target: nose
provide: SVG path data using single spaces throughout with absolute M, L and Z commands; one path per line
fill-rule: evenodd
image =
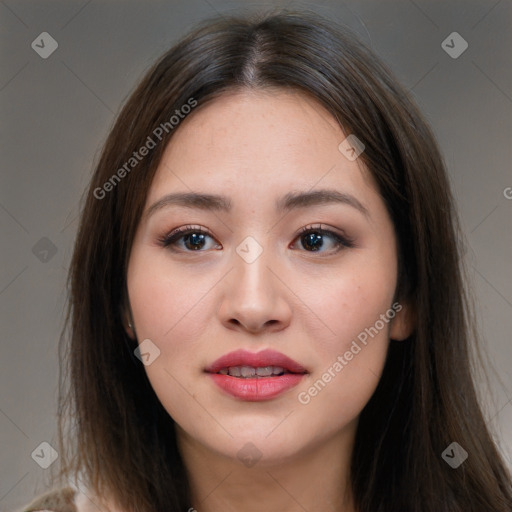
M 271 260 L 269 252 L 265 249 L 258 258 L 250 263 L 246 261 L 235 252 L 233 256 L 234 269 L 226 276 L 219 313 L 222 324 L 228 329 L 245 331 L 255 334 L 281 331 L 290 324 L 292 313 L 290 298 L 291 292 L 279 277 L 280 273 L 275 260 Z

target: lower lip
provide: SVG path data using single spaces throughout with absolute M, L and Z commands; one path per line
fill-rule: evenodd
M 239 378 L 227 375 L 209 373 L 215 384 L 228 394 L 236 398 L 246 401 L 262 401 L 271 399 L 290 389 L 297 385 L 301 381 L 305 374 L 284 374 L 280 376 L 257 378 Z

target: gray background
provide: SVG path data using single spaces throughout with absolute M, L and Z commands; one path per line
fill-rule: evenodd
M 35 493 L 44 490 L 46 472 L 30 456 L 43 440 L 56 446 L 56 396 L 58 376 L 57 342 L 62 325 L 66 294 L 65 281 L 77 225 L 78 205 L 105 136 L 121 104 L 148 66 L 194 23 L 217 13 L 231 13 L 271 6 L 305 7 L 347 24 L 383 58 L 416 99 L 436 133 L 448 167 L 467 240 L 466 256 L 484 342 L 484 352 L 497 371 L 491 379 L 491 390 L 482 387 L 485 411 L 508 462 L 512 467 L 512 347 L 509 339 L 512 326 L 511 212 L 512 205 L 511 145 L 512 125 L 512 0 L 450 1 L 405 0 L 401 1 L 245 2 L 215 0 L 168 1 L 27 1 L 1 0 L 0 5 L 1 47 L 0 87 L 2 171 L 0 203 L 0 225 L 3 249 L 0 276 L 0 299 L 2 322 L 0 393 L 1 463 L 0 472 L 0 508 L 5 511 L 29 501 Z M 47 60 L 40 57 L 30 45 L 43 32 L 48 32 L 58 43 L 58 48 Z M 470 44 L 467 50 L 455 60 L 440 45 L 455 30 Z M 50 246 L 40 238 L 47 237 L 58 252 L 41 253 Z

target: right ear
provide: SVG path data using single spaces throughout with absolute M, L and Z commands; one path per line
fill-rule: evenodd
M 130 339 L 136 340 L 136 336 L 133 319 L 131 312 L 131 309 L 127 300 L 125 299 L 122 304 L 120 308 L 120 312 L 122 324 L 123 328 Z

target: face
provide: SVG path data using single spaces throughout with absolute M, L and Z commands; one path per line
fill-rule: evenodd
M 182 122 L 166 149 L 151 186 L 130 254 L 127 279 L 130 308 L 141 351 L 147 354 L 145 369 L 157 396 L 176 423 L 178 440 L 236 460 L 245 449 L 257 453 L 261 463 L 271 464 L 302 455 L 324 442 L 353 435 L 359 414 L 375 390 L 382 371 L 390 338 L 401 339 L 408 336 L 405 305 L 393 301 L 397 282 L 397 249 L 393 225 L 372 179 L 360 160 L 350 160 L 337 148 L 346 137 L 332 116 L 314 101 L 298 93 L 250 91 L 227 94 L 200 108 Z M 171 200 L 170 194 L 207 194 L 216 198 Z M 242 350 L 224 360 L 218 358 Z

